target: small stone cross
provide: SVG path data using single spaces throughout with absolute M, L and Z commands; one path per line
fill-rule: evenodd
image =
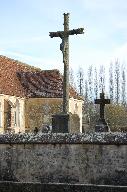
M 100 119 L 104 119 L 104 110 L 105 104 L 110 104 L 110 99 L 105 99 L 104 92 L 100 93 L 100 99 L 95 99 L 95 104 L 100 104 Z

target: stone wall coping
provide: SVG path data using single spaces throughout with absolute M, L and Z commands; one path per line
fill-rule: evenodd
M 103 132 L 99 133 L 96 132 L 92 133 L 80 133 L 76 134 L 66 133 L 41 133 L 33 134 L 35 133 L 30 133 L 8 134 L 0 134 L 0 144 L 98 144 L 123 145 L 127 145 L 127 133 L 115 132 L 106 132 L 108 133 Z
M 10 182 L 1 181 L 0 184 L 0 191 L 3 192 L 9 192 L 7 191 L 14 192 L 12 191 L 19 192 L 36 192 L 40 191 L 47 192 L 54 192 L 52 191 L 59 192 L 74 192 L 72 191 L 81 192 L 103 192 L 126 192 L 127 190 L 127 186 L 121 186 L 105 185 L 101 185 L 83 184 L 75 184 L 57 183 L 26 183 L 14 182 L 8 181 Z

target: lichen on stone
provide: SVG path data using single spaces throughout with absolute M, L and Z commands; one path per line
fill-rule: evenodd
M 127 133 L 115 132 L 110 132 L 104 133 L 106 132 L 102 132 L 86 133 L 88 134 L 82 133 L 60 133 L 40 133 L 40 132 L 36 134 L 34 133 L 27 133 L 11 134 L 13 133 L 5 134 L 1 134 L 0 137 L 0 144 L 6 143 L 10 144 L 17 143 L 47 143 L 55 144 L 53 143 L 60 144 L 59 143 L 80 144 L 84 143 L 105 144 L 127 144 Z

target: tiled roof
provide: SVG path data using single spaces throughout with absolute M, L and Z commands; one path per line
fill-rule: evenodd
M 60 75 L 59 71 L 55 70 L 48 71 L 47 69 L 47 71 L 35 72 L 17 72 L 17 76 L 18 76 L 22 85 L 25 89 L 27 91 L 27 95 L 30 97 L 45 97 L 52 98 L 56 97 L 58 98 L 62 97 L 62 79 Z
M 13 95 L 21 97 L 41 97 L 46 98 L 44 97 L 53 98 L 61 98 L 63 94 L 62 76 L 60 74 L 58 70 L 50 70 L 42 71 L 42 70 L 23 63 L 16 60 L 14 60 L 4 56 L 0 56 L 0 93 L 8 95 Z M 76 98 L 77 98 L 77 94 L 75 90 L 72 88 L 70 88 L 70 96 Z
M 0 93 L 8 95 L 13 95 L 23 97 L 25 97 L 27 93 L 23 86 L 21 84 L 16 74 L 17 71 L 21 71 L 25 72 L 32 71 L 40 71 L 40 69 L 36 68 L 30 66 L 15 60 L 9 58 L 4 56 L 0 56 Z

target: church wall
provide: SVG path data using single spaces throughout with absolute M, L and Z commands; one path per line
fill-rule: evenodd
M 30 98 L 25 100 L 25 122 L 26 132 L 33 131 L 35 128 L 36 127 L 40 129 L 42 127 L 46 125 L 51 125 L 52 123 L 52 115 L 58 113 L 62 112 L 62 102 L 63 102 L 61 98 Z M 76 114 L 79 116 L 80 120 L 80 130 L 82 130 L 82 100 L 78 100 L 71 98 L 70 97 L 69 104 L 69 112 L 73 113 L 71 114 Z M 73 126 L 74 128 L 74 125 Z
M 24 106 L 24 98 L 17 97 L 8 95 L 4 95 L 2 94 L 0 95 L 1 111 L 1 121 L 2 121 L 1 123 L 2 125 L 0 129 L 0 133 L 4 133 L 6 130 L 5 131 L 6 125 L 5 118 L 7 114 L 7 103 L 9 104 L 11 109 L 10 108 L 11 112 L 11 118 L 10 122 L 11 126 L 10 128 L 14 130 L 15 133 L 21 132 L 25 132 L 25 123 L 24 119 L 25 121 Z M 19 122 L 16 126 L 15 121 L 15 114 L 17 107 L 17 103 L 18 101 L 19 109 L 18 114 L 16 114 L 20 116 L 19 117 L 18 122 Z
M 69 103 L 69 111 L 73 114 L 77 114 L 79 116 L 80 120 L 80 131 L 82 134 L 82 110 L 83 100 L 79 100 L 72 98 L 70 98 Z
M 51 125 L 52 121 L 52 114 L 54 114 L 58 113 L 62 111 L 62 99 L 60 98 L 30 98 L 28 99 L 16 97 L 14 96 L 0 94 L 0 108 L 1 122 L 0 133 L 4 133 L 5 129 L 8 127 L 6 121 L 7 118 L 8 104 L 10 105 L 11 115 L 10 113 L 11 118 L 10 122 L 11 126 L 11 128 L 15 133 L 22 132 L 28 132 L 33 131 L 35 127 L 39 128 L 44 126 L 45 125 Z M 71 98 L 69 102 L 69 111 L 73 114 L 77 114 L 80 118 L 80 126 L 81 128 L 82 118 L 82 107 L 81 105 L 82 101 Z M 17 120 L 14 119 L 17 118 L 17 114 L 15 118 L 15 113 L 17 113 L 17 105 L 19 107 L 18 110 L 18 114 L 19 116 Z M 16 125 L 15 123 L 16 120 Z
M 0 119 L 1 123 L 0 128 L 0 133 L 3 133 L 4 129 L 4 117 L 3 113 L 4 109 L 4 104 L 3 99 L 0 95 L 0 114 L 1 112 L 0 116 L 1 120 Z
M 52 123 L 52 114 L 55 114 L 60 112 L 61 110 L 62 112 L 62 99 L 56 98 L 58 99 L 44 98 L 30 98 L 25 100 L 25 122 L 26 132 L 33 131 L 35 128 L 36 126 L 38 129 L 42 129 L 43 126 L 47 125 L 51 125 Z
M 96 133 L 92 134 L 30 134 L 4 135 L 0 135 L 0 163 L 1 167 L 0 172 L 0 180 L 5 181 L 31 182 L 52 183 L 77 183 L 81 184 L 116 185 L 122 185 L 127 186 L 127 134 L 117 133 Z

